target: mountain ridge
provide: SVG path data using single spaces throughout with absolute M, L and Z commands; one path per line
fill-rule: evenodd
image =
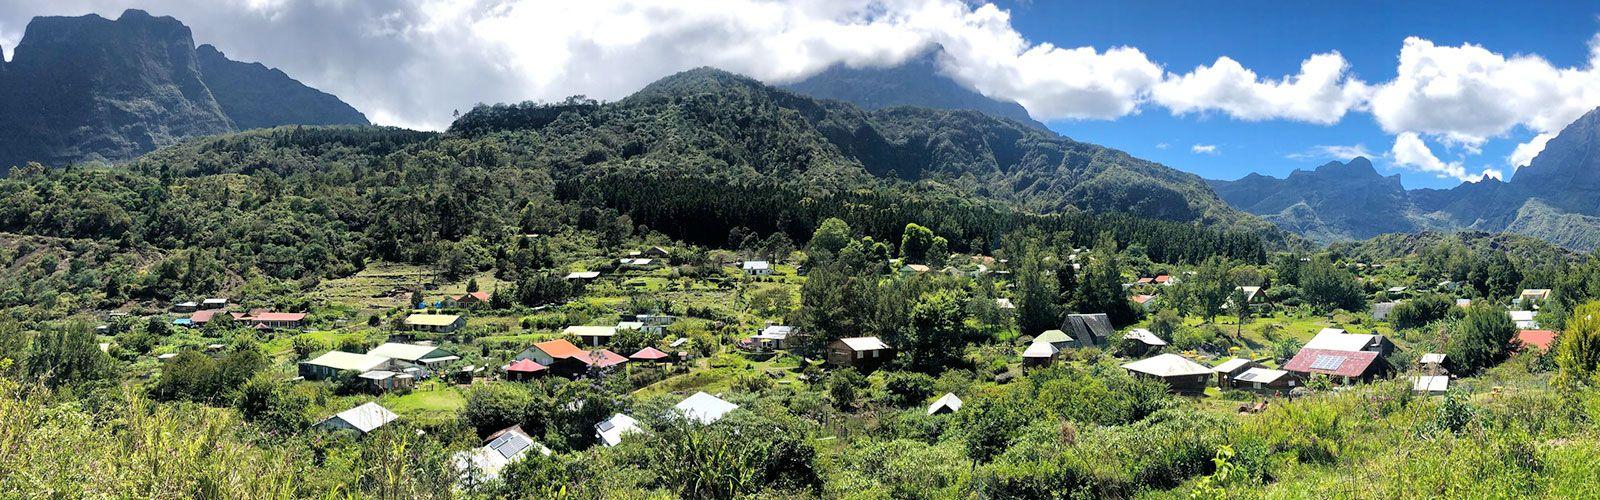
M 983 95 L 955 81 L 940 69 L 938 60 L 943 54 L 943 46 L 935 45 L 896 65 L 883 67 L 853 67 L 840 63 L 802 80 L 779 86 L 800 94 L 818 98 L 841 100 L 870 111 L 894 107 L 919 107 L 941 109 L 963 109 L 977 111 L 996 117 L 1013 120 L 1036 129 L 1048 131 L 1048 127 L 1033 118 L 1024 107 L 1013 101 L 1004 101 Z
M 190 28 L 171 16 L 154 16 L 139 9 L 128 9 L 114 21 L 97 15 L 34 17 L 0 74 L 0 169 L 35 160 L 52 166 L 89 161 L 120 161 L 192 137 L 230 132 L 245 128 L 312 122 L 316 124 L 369 124 L 364 116 L 335 98 L 261 67 L 229 61 L 218 52 L 197 50 Z M 211 66 L 216 82 L 208 82 L 204 66 Z M 264 96 L 280 94 L 290 98 L 274 101 Z M 326 98 L 307 98 L 318 93 Z

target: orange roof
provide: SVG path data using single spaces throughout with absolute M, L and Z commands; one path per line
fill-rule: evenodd
M 534 344 L 534 347 L 555 359 L 573 358 L 586 359 L 589 353 L 579 348 L 570 342 L 564 339 L 558 339 Z
M 476 299 L 477 301 L 487 303 L 490 299 L 490 295 L 486 292 L 478 291 L 459 296 L 453 298 L 455 301 L 460 302 L 469 297 Z
M 1145 294 L 1136 295 L 1130 298 L 1135 302 L 1140 304 L 1144 304 L 1155 297 L 1154 295 Z
M 1170 275 L 1163 274 L 1155 277 L 1153 282 L 1159 283 L 1163 283 L 1167 282 L 1171 279 Z
M 302 321 L 307 314 L 303 313 L 265 312 L 264 312 L 254 316 L 253 320 L 258 321 Z
M 1148 277 L 1142 277 L 1144 278 L 1139 278 L 1138 283 L 1145 284 L 1152 283 L 1154 280 L 1154 278 Z
M 1537 348 L 1541 352 L 1548 351 L 1557 334 L 1553 331 L 1549 330 L 1520 330 L 1517 334 L 1516 341 L 1521 344 Z
M 204 310 L 198 311 L 192 314 L 190 319 L 193 324 L 202 324 L 210 321 L 216 313 L 221 310 L 211 309 L 213 310 Z

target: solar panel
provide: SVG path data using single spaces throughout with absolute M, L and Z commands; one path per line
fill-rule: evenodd
M 1238 380 L 1250 382 L 1260 373 L 1255 372 L 1247 372 L 1238 376 Z
M 1344 356 L 1331 356 L 1317 355 L 1310 367 L 1311 369 L 1337 371 L 1346 359 Z

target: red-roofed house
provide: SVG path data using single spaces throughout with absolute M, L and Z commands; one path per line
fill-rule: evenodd
M 261 312 L 255 314 L 235 318 L 250 325 L 254 328 L 261 329 L 294 328 L 301 327 L 306 317 L 305 313 Z
M 1541 352 L 1547 352 L 1550 348 L 1557 335 L 1556 332 L 1549 330 L 1520 330 L 1517 334 L 1515 341 L 1523 346 L 1536 348 Z
M 489 293 L 482 291 L 478 291 L 468 293 L 464 295 L 446 298 L 443 302 L 445 307 L 464 307 L 468 308 L 480 306 L 488 306 L 490 299 Z
M 630 359 L 607 349 L 600 349 L 590 353 L 589 359 L 591 366 L 598 368 L 606 368 L 627 362 Z
M 190 318 L 190 324 L 195 327 L 200 327 L 206 325 L 220 310 L 212 309 L 210 310 L 201 310 L 192 314 Z
M 654 362 L 662 362 L 669 361 L 669 356 L 665 353 L 653 347 L 646 347 L 628 357 L 629 359 L 637 361 Z
M 1166 285 L 1170 284 L 1174 282 L 1171 276 L 1166 274 L 1162 274 L 1154 277 L 1153 282 L 1159 285 Z
M 548 368 L 553 372 L 565 376 L 577 376 L 585 373 L 591 368 L 605 368 L 626 362 L 628 358 L 607 350 L 588 351 L 580 348 L 565 339 L 557 339 L 549 341 L 537 343 L 513 357 L 513 361 L 526 359 L 534 361 Z
M 1368 382 L 1377 377 L 1387 374 L 1390 370 L 1389 366 L 1379 353 L 1370 351 L 1349 351 L 1325 349 L 1303 348 L 1282 368 L 1286 371 L 1302 375 L 1309 379 L 1313 375 L 1323 375 L 1341 383 L 1348 384 L 1358 381 Z
M 507 380 L 516 381 L 520 381 L 527 380 L 547 372 L 547 367 L 530 359 L 519 359 L 503 367 L 506 373 Z

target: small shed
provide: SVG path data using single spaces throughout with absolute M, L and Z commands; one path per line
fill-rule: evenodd
M 513 361 L 502 368 L 506 373 L 506 379 L 510 381 L 523 381 L 532 379 L 547 372 L 548 368 L 541 364 L 530 359 L 521 359 Z
M 626 434 L 644 432 L 637 420 L 627 415 L 618 413 L 596 424 L 596 435 L 600 442 L 606 446 L 617 446 Z
M 1252 360 L 1244 358 L 1231 358 L 1213 367 L 1212 370 L 1216 374 L 1218 387 L 1223 389 L 1234 388 L 1235 378 L 1251 368 L 1258 366 L 1256 362 Z
M 829 364 L 838 367 L 852 367 L 864 371 L 874 369 L 886 362 L 893 356 L 893 350 L 877 337 L 853 337 L 836 340 L 829 344 L 827 352 L 827 360 Z
M 1418 365 L 1422 372 L 1428 375 L 1446 375 L 1447 371 L 1444 366 L 1446 355 L 1441 353 L 1425 353 L 1418 359 Z
M 1449 383 L 1449 377 L 1442 375 L 1426 375 L 1413 378 L 1413 393 L 1420 395 L 1443 395 L 1448 391 Z
M 352 430 L 362 434 L 367 434 L 397 419 L 398 415 L 384 407 L 373 402 L 368 402 L 325 419 L 318 424 L 319 427 L 332 430 Z
M 1152 352 L 1159 351 L 1169 344 L 1149 330 L 1144 328 L 1133 328 L 1124 333 L 1123 339 L 1127 341 L 1124 346 L 1126 350 L 1136 356 L 1142 356 Z
M 680 412 L 687 418 L 697 421 L 703 424 L 711 424 L 721 419 L 728 413 L 738 408 L 738 405 L 704 392 L 698 392 L 674 406 Z
M 667 362 L 672 360 L 669 355 L 653 347 L 646 347 L 627 357 L 631 360 L 643 362 L 654 363 Z
M 1280 394 L 1287 394 L 1296 387 L 1303 385 L 1300 376 L 1284 370 L 1279 370 L 1260 367 L 1252 367 L 1234 378 L 1235 387 L 1263 393 Z
M 1022 365 L 1025 367 L 1034 367 L 1047 366 L 1051 364 L 1060 351 L 1051 343 L 1046 341 L 1036 340 L 1022 352 Z

